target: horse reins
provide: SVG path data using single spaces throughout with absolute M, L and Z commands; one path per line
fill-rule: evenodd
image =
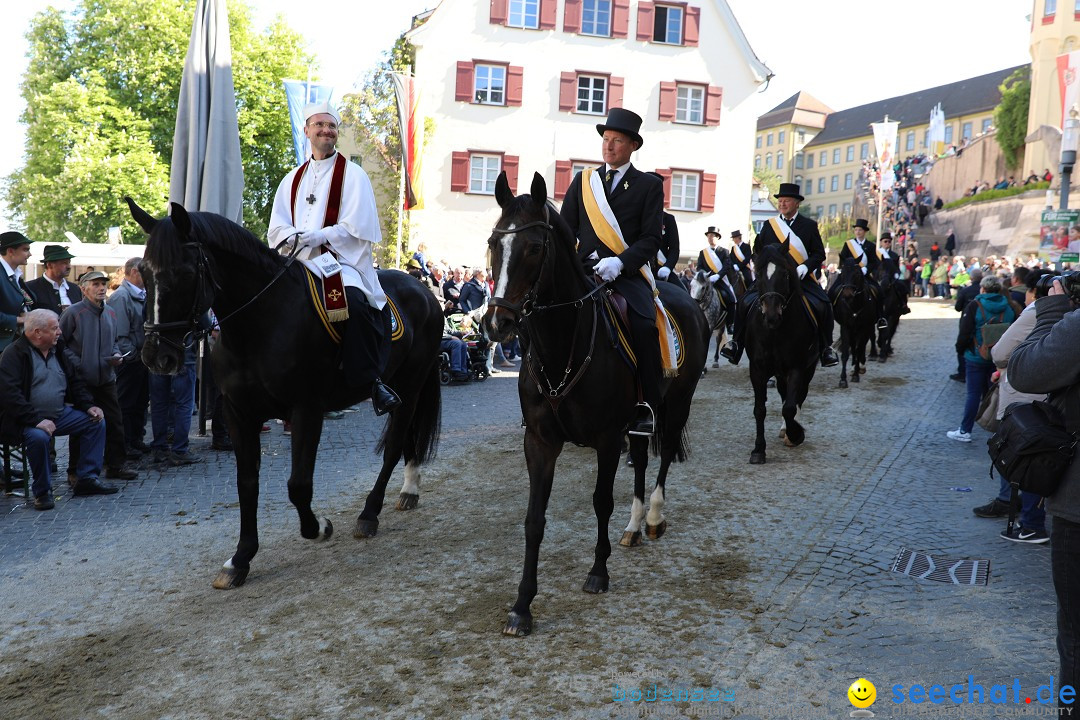
M 158 323 L 144 323 L 144 333 L 147 338 L 156 338 L 158 342 L 169 346 L 182 353 L 193 344 L 213 332 L 213 327 L 197 330 L 198 319 L 205 311 L 199 311 L 200 301 L 205 291 L 206 277 L 210 278 L 213 288 L 220 290 L 220 286 L 213 277 L 209 268 L 210 262 L 201 243 L 195 240 L 182 244 L 182 248 L 192 248 L 196 250 L 196 280 L 197 284 L 191 311 L 187 320 Z M 238 308 L 217 321 L 217 327 L 248 307 L 260 297 L 283 276 L 298 255 L 300 248 L 298 243 L 289 254 L 285 263 L 266 286 Z M 186 327 L 187 331 L 180 342 L 174 341 L 162 334 L 163 332 Z M 302 233 L 296 232 L 283 240 L 275 247 L 276 251 Z

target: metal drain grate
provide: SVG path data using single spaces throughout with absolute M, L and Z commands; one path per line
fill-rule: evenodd
M 891 567 L 891 571 L 922 579 L 960 585 L 984 585 L 988 584 L 990 561 L 986 559 L 959 559 L 932 555 L 901 547 Z

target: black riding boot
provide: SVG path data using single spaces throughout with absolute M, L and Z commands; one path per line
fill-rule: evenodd
M 745 305 L 746 295 L 736 304 L 732 326 L 729 332 L 731 338 L 720 349 L 720 354 L 727 359 L 733 365 L 739 365 L 743 351 L 743 342 L 746 322 L 745 313 Z
M 831 304 L 826 301 L 822 314 L 820 330 L 821 332 L 820 341 L 821 345 L 820 362 L 822 367 L 831 367 L 838 364 L 839 360 L 832 346 L 834 341 L 833 336 L 833 327 L 834 323 Z
M 381 416 L 396 409 L 402 402 L 399 396 L 388 386 L 377 377 L 372 383 L 371 392 L 371 398 L 374 411 L 377 416 Z

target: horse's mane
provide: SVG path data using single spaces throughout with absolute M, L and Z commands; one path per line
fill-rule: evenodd
M 253 234 L 242 226 L 220 215 L 203 212 L 188 212 L 192 227 L 191 238 L 245 259 L 252 267 L 274 272 L 285 262 L 285 258 L 265 245 Z M 147 243 L 144 260 L 155 268 L 173 267 L 183 262 L 183 246 L 172 217 L 164 217 L 157 223 Z
M 548 211 L 548 220 L 554 229 L 557 243 L 560 243 L 570 256 L 573 271 L 583 283 L 589 282 L 582 265 L 577 259 L 576 248 L 576 239 L 571 229 L 551 200 L 547 200 L 545 206 Z M 524 194 L 515 197 L 503 210 L 503 217 L 512 217 L 524 214 L 529 215 L 536 213 L 536 205 L 531 195 Z

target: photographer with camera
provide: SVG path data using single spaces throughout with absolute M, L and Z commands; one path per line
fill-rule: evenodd
M 1012 386 L 1021 392 L 1049 394 L 1049 402 L 1062 412 L 1066 419 L 1077 417 L 1080 398 L 1080 315 L 1080 273 L 1070 272 L 1053 280 L 1047 296 L 1035 301 L 1036 325 L 1028 338 L 1012 352 L 1007 373 Z M 1080 686 L 1080 456 L 1075 454 L 1056 489 L 1046 498 L 1045 509 L 1054 518 L 1050 537 L 1052 573 L 1058 604 L 1058 631 L 1057 644 L 1061 668 L 1058 680 L 1063 685 Z M 1080 427 L 1068 426 L 1067 430 L 1075 435 L 1080 432 Z

